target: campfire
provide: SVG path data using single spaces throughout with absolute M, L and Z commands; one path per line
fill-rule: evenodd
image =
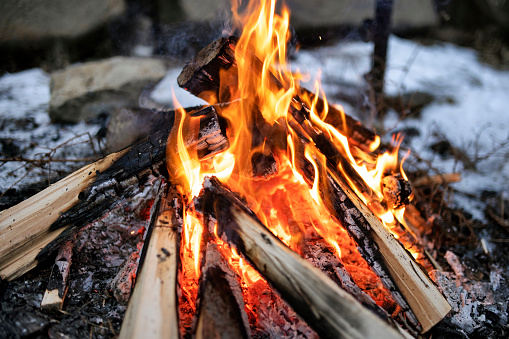
M 119 204 L 139 187 L 165 176 L 151 211 L 150 223 L 140 255 L 135 288 L 131 296 L 120 337 L 138 337 L 152 331 L 158 336 L 235 337 L 291 336 L 339 338 L 406 337 L 428 331 L 449 312 L 450 307 L 425 271 L 433 265 L 415 233 L 417 213 L 412 205 L 412 193 L 398 149 L 402 139 L 396 135 L 391 146 L 380 147 L 380 138 L 337 106 L 329 105 L 318 81 L 312 93 L 298 85 L 305 76 L 292 69 L 287 61 L 286 45 L 290 37 L 288 10 L 276 14 L 276 0 L 249 3 L 248 8 L 233 8 L 233 24 L 239 34 L 222 37 L 203 49 L 183 70 L 178 85 L 211 104 L 200 108 L 179 108 L 160 112 L 157 130 L 147 139 L 84 168 L 40 193 L 46 196 L 45 201 L 35 197 L 2 213 L 12 226 L 2 237 L 8 245 L 0 248 L 2 279 L 14 279 L 36 265 L 38 260 L 58 248 L 74 230 L 99 217 Z

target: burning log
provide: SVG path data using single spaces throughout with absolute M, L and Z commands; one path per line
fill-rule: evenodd
M 424 332 L 428 330 L 438 322 L 450 311 L 451 307 L 429 278 L 418 266 L 401 244 L 389 233 L 380 220 L 376 217 L 350 188 L 344 178 L 330 165 L 325 168 L 317 161 L 319 180 L 318 185 L 321 199 L 334 217 L 344 226 L 348 233 L 356 242 L 359 252 L 390 291 L 398 304 L 404 310 L 408 320 Z M 312 184 L 317 174 L 312 164 L 302 156 L 295 157 L 301 162 L 298 167 L 306 180 Z
M 154 202 L 153 211 L 138 270 L 136 284 L 128 305 L 119 337 L 120 339 L 133 338 L 178 338 L 178 318 L 176 285 L 177 281 L 177 264 L 179 249 L 179 233 L 182 227 L 182 214 L 183 203 L 182 198 L 175 188 L 164 185 L 161 191 L 163 195 L 159 201 Z
M 52 312 L 61 310 L 68 287 L 67 284 L 67 280 L 70 269 L 73 249 L 74 245 L 74 240 L 69 240 L 60 248 L 56 257 L 55 261 L 46 290 L 41 303 L 41 309 L 45 311 Z
M 217 234 L 231 245 L 237 248 L 269 282 L 307 323 L 323 338 L 365 338 L 369 337 L 390 338 L 399 337 L 397 330 L 366 309 L 350 295 L 296 253 L 291 250 L 270 232 L 234 193 L 225 188 L 215 177 L 207 178 L 200 196 L 195 202 L 197 210 L 204 215 L 205 224 L 212 228 L 214 223 L 209 223 L 209 217 L 213 217 L 217 222 Z
M 37 265 L 37 263 L 60 246 L 63 241 L 78 228 L 97 219 L 110 210 L 120 205 L 127 198 L 136 194 L 141 186 L 148 184 L 160 173 L 166 173 L 166 149 L 168 138 L 174 127 L 169 125 L 168 128 L 160 130 L 133 146 L 112 154 L 75 172 L 32 197 L 9 209 L 0 212 L 0 278 L 10 280 L 15 279 Z M 184 138 L 188 148 L 195 147 L 199 158 L 207 158 L 228 148 L 228 141 L 222 131 L 214 107 L 209 106 L 190 115 L 188 122 L 184 127 Z
M 239 280 L 237 274 L 233 272 L 226 259 L 219 250 L 217 244 L 208 242 L 206 246 L 205 255 L 202 261 L 202 265 L 196 312 L 193 333 L 194 337 L 198 339 L 207 338 L 251 338 L 250 330 Z
M 322 198 L 333 215 L 345 225 L 351 237 L 355 239 L 362 255 L 391 292 L 398 303 L 405 312 L 408 320 L 418 329 L 426 331 L 439 321 L 451 308 L 434 285 L 418 267 L 402 246 L 393 238 L 380 221 L 350 189 L 346 180 L 336 172 L 336 168 L 341 168 L 359 190 L 369 196 L 371 191 L 346 158 L 345 151 L 340 150 L 331 139 L 330 132 L 313 120 L 309 107 L 299 96 L 306 94 L 301 89 L 299 95 L 294 95 L 289 110 L 289 116 L 294 117 L 289 122 L 291 128 L 300 130 L 306 139 L 311 139 L 321 153 L 325 155 L 329 169 L 321 181 Z M 235 55 L 237 38 L 231 37 L 217 40 L 200 52 L 197 56 L 183 71 L 179 77 L 179 85 L 196 95 L 212 102 L 236 99 L 234 96 L 238 85 L 236 62 L 235 58 L 243 58 L 243 62 L 247 62 L 256 74 L 262 72 L 262 63 L 255 55 Z M 386 196 L 388 205 L 397 207 L 406 201 L 410 191 L 406 189 L 409 185 L 396 179 L 396 186 L 389 178 L 386 182 Z M 345 116 L 343 124 L 334 127 L 356 144 L 363 144 L 365 149 L 376 141 L 376 137 L 372 137 L 370 144 L 366 145 L 365 141 L 355 140 Z M 276 77 L 269 73 L 268 89 L 274 93 L 284 87 Z M 305 176 L 312 183 L 315 174 L 311 165 Z M 403 229 L 399 228 L 395 230 L 402 233 Z M 324 105 L 319 99 L 317 104 Z M 257 98 L 249 99 L 256 102 Z M 306 158 L 302 156 L 299 162 Z
M 178 84 L 182 88 L 212 104 L 219 102 L 229 102 L 239 98 L 233 96 L 238 85 L 238 71 L 235 59 L 235 49 L 238 38 L 231 36 L 227 38 L 223 37 L 213 42 L 201 50 L 193 60 L 189 62 L 178 77 Z M 336 128 L 344 135 L 355 144 L 367 150 L 371 144 L 379 142 L 375 133 L 364 127 L 361 123 L 333 106 L 329 106 L 329 112 L 325 120 Z M 261 73 L 264 64 L 254 55 L 246 56 L 254 72 Z M 270 79 L 272 90 L 276 91 L 284 87 L 273 75 Z M 304 89 L 298 89 L 300 95 L 315 99 L 315 95 Z M 321 98 L 316 98 L 316 108 L 321 109 L 326 105 Z M 297 95 L 294 100 L 302 101 Z

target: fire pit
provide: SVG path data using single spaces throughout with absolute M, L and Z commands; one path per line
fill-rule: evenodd
M 336 106 L 330 106 L 318 82 L 313 93 L 299 86 L 302 75 L 292 71 L 286 60 L 286 43 L 290 39 L 289 12 L 275 13 L 276 1 L 250 2 L 246 9 L 233 8 L 237 37 L 234 32 L 209 44 L 184 68 L 179 78 L 179 86 L 208 102 L 208 106 L 159 111 L 150 137 L 81 169 L 33 197 L 1 213 L 0 272 L 2 279 L 11 280 L 21 276 L 52 252 L 59 250 L 51 278 L 57 285 L 54 290 L 48 287 L 43 304 L 62 306 L 73 243 L 72 236 L 79 229 L 119 206 L 146 186 L 153 185 L 155 196 L 143 242 L 116 284 L 135 283 L 120 334 L 120 338 L 152 337 L 345 337 L 349 338 L 384 337 L 415 337 L 428 331 L 446 316 L 452 308 L 427 273 L 437 265 L 420 241 L 419 231 L 425 223 L 413 202 L 413 194 L 398 151 L 403 138 L 396 134 L 391 145 L 380 145 L 380 137 Z

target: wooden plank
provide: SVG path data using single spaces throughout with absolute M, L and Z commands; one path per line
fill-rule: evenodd
M 60 235 L 66 228 L 51 229 L 50 225 L 57 221 L 61 214 L 79 202 L 78 193 L 94 182 L 98 173 L 104 171 L 128 151 L 126 149 L 120 152 L 112 154 L 92 164 L 86 166 L 68 176 L 28 199 L 0 213 L 0 278 L 10 280 L 17 278 L 30 269 L 36 266 L 38 262 L 36 258 L 40 251 Z
M 182 198 L 173 187 L 163 188 L 164 193 L 161 199 L 157 204 L 151 220 L 139 267 L 134 290 L 129 301 L 119 337 L 120 339 L 137 338 L 157 339 L 162 338 L 179 338 L 177 299 L 176 285 L 177 281 L 177 268 L 179 253 L 179 230 L 182 226 Z

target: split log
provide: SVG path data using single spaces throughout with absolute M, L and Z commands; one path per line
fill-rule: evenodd
M 30 198 L 0 213 L 0 278 L 10 280 L 15 279 L 34 267 L 50 253 L 57 249 L 65 239 L 81 227 L 97 219 L 110 210 L 122 204 L 125 199 L 135 195 L 143 185 L 150 184 L 154 177 L 166 172 L 166 152 L 167 140 L 174 126 L 169 126 L 151 135 L 135 145 L 108 156 L 82 168 Z M 223 151 L 230 145 L 221 128 L 214 107 L 209 106 L 190 115 L 188 122 L 184 126 L 184 139 L 188 148 L 194 147 L 199 158 L 205 158 Z
M 41 310 L 48 312 L 55 312 L 61 310 L 68 288 L 67 281 L 72 259 L 72 253 L 74 245 L 74 238 L 65 243 L 59 250 L 55 260 L 47 287 L 41 303 Z
M 420 186 L 424 186 L 437 185 L 453 183 L 462 181 L 461 180 L 461 174 L 459 173 L 449 173 L 445 174 L 440 174 L 432 176 L 423 176 L 418 178 L 412 182 L 412 185 L 416 187 Z
M 205 254 L 202 261 L 200 283 L 198 292 L 196 313 L 195 315 L 193 335 L 195 339 L 218 338 L 251 338 L 250 330 L 241 289 L 239 277 L 231 268 L 226 259 L 219 250 L 217 244 L 209 242 L 206 245 Z
M 404 248 L 389 232 L 378 218 L 367 207 L 350 188 L 344 178 L 330 165 L 324 165 L 317 161 L 319 177 L 319 187 L 321 199 L 332 215 L 344 226 L 348 233 L 354 240 L 361 255 L 380 278 L 385 286 L 392 294 L 395 300 L 404 311 L 408 320 L 417 325 L 417 329 L 421 329 L 426 332 L 437 323 L 450 311 L 451 307 L 427 275 L 422 271 Z M 302 156 L 296 156 L 300 161 L 298 168 L 310 185 L 314 182 L 315 171 L 313 166 Z
M 130 299 L 119 337 L 123 339 L 130 338 L 179 338 L 176 284 L 177 280 L 177 265 L 179 249 L 179 233 L 182 227 L 183 220 L 182 216 L 183 202 L 182 198 L 175 188 L 167 186 L 162 189 L 164 193 L 161 199 L 154 203 L 155 207 L 151 219 L 138 270 L 135 287 Z
M 204 188 L 195 202 L 197 210 L 204 215 L 206 225 L 211 228 L 215 227 L 208 219 L 211 215 L 217 222 L 217 234 L 232 246 L 238 249 L 282 296 L 303 319 L 323 338 L 395 338 L 400 337 L 399 331 L 383 321 L 370 311 L 366 309 L 350 295 L 343 290 L 316 268 L 285 245 L 267 229 L 236 195 L 223 186 L 216 178 L 206 178 Z
M 201 50 L 194 59 L 189 62 L 178 77 L 178 84 L 182 88 L 212 104 L 219 102 L 229 102 L 240 98 L 234 96 L 237 91 L 238 81 L 238 70 L 235 58 L 235 49 L 238 38 L 231 36 L 221 38 L 213 42 Z M 330 105 L 329 112 L 325 121 L 336 128 L 354 144 L 366 149 L 372 144 L 379 141 L 376 134 L 348 115 Z M 254 72 L 260 73 L 264 64 L 254 55 L 245 56 Z M 299 88 L 294 99 L 301 102 L 299 96 L 307 96 L 314 100 L 315 95 L 303 88 Z M 273 76 L 270 78 L 272 91 L 279 91 L 284 86 Z M 318 97 L 316 106 L 320 111 L 325 105 L 324 100 Z

